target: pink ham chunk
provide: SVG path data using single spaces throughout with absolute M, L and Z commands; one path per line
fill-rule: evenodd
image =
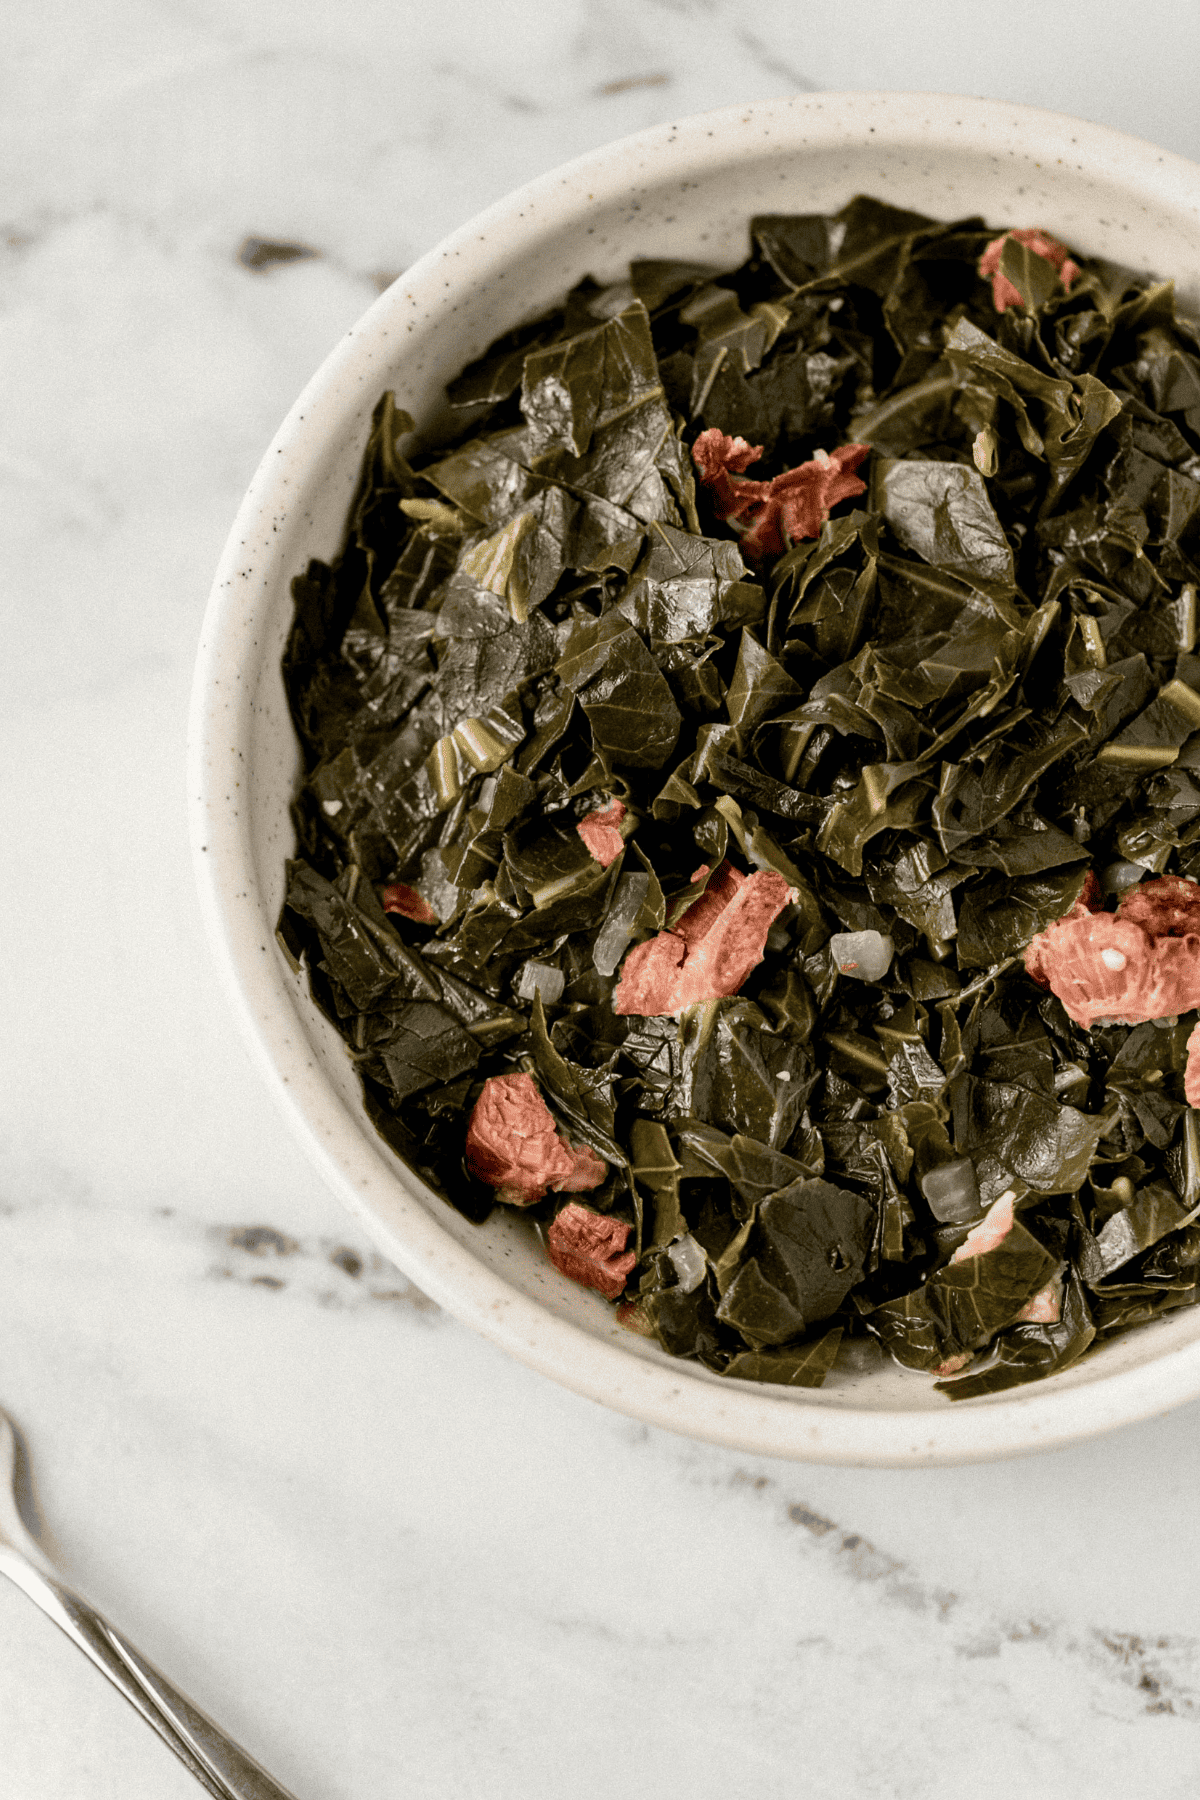
M 1079 265 L 1070 258 L 1067 247 L 1046 233 L 1036 229 L 1019 229 L 1003 234 L 988 243 L 980 259 L 979 274 L 992 281 L 993 299 L 996 311 L 1002 313 L 1010 306 L 1024 306 L 1022 293 L 1000 270 L 1004 245 L 1009 239 L 1028 248 L 1056 269 L 1062 288 L 1067 291 L 1080 272 Z
M 792 891 L 783 877 L 773 871 L 760 871 L 748 877 L 723 862 L 700 897 L 673 926 L 633 949 L 627 957 L 612 1002 L 616 1014 L 647 1016 L 673 1015 L 698 1002 L 734 995 L 762 959 L 770 926 L 792 899 Z
M 1186 937 L 1200 932 L 1200 884 L 1178 876 L 1161 876 L 1129 889 L 1123 896 L 1117 912 L 1123 920 L 1138 925 L 1154 941 L 1166 937 Z
M 437 915 L 416 889 L 405 883 L 396 882 L 388 885 L 382 890 L 382 903 L 384 912 L 405 917 L 418 923 L 437 924 Z
M 1200 1107 L 1200 1023 L 1193 1029 L 1187 1041 L 1187 1060 L 1184 1077 L 1184 1085 L 1185 1097 L 1189 1106 Z
M 742 437 L 731 437 L 712 427 L 699 435 L 691 451 L 703 485 L 709 490 L 714 510 L 738 532 L 742 554 L 752 562 L 780 555 L 791 543 L 818 537 L 833 505 L 866 492 L 866 484 L 854 473 L 869 453 L 869 445 L 853 443 L 836 448 L 832 453 L 820 452 L 811 460 L 764 482 L 744 479 L 744 470 L 763 456 L 763 446 L 752 446 Z
M 953 1254 L 950 1262 L 957 1263 L 985 1254 L 998 1247 L 1013 1227 L 1015 1194 L 1010 1190 L 1000 1196 Z
M 614 798 L 606 808 L 598 809 L 586 815 L 577 825 L 576 829 L 592 856 L 606 869 L 623 851 L 625 843 L 618 828 L 626 815 L 626 806 Z
M 607 1176 L 607 1166 L 589 1146 L 573 1147 L 558 1135 L 553 1118 L 531 1077 L 524 1072 L 488 1078 L 472 1113 L 467 1132 L 465 1159 L 470 1173 L 495 1188 L 498 1200 L 520 1206 L 530 1205 L 550 1191 L 575 1192 L 596 1188 Z
M 1017 1323 L 1058 1323 L 1061 1318 L 1062 1286 L 1061 1278 L 1056 1277 L 1032 1297 L 1017 1315 Z
M 595 1289 L 611 1301 L 620 1295 L 637 1260 L 634 1252 L 625 1250 L 631 1227 L 627 1223 L 596 1212 L 573 1201 L 560 1211 L 547 1231 L 547 1246 L 551 1262 L 560 1272 L 583 1286 Z
M 1095 910 L 1099 893 L 1089 885 L 1068 914 L 1034 938 L 1025 952 L 1026 968 L 1033 979 L 1056 994 L 1073 1021 L 1088 1029 L 1101 1020 L 1135 1024 L 1184 1012 L 1200 1006 L 1200 885 L 1175 877 L 1159 877 L 1127 892 L 1114 914 Z
M 1168 1019 L 1200 1007 L 1200 884 L 1174 876 L 1157 877 L 1125 893 L 1114 914 L 1098 910 L 1099 890 L 1090 874 L 1087 886 L 1069 913 L 1032 939 L 1025 952 L 1026 969 L 1034 981 L 1054 992 L 1073 1021 L 1087 1029 L 1105 1021 L 1132 1025 L 1156 1019 Z M 1200 1026 L 1189 1036 L 1184 1088 L 1189 1106 L 1200 1106 Z

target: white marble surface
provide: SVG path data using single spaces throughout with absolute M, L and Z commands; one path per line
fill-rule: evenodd
M 1084 113 L 1200 157 L 1195 6 L 927 0 L 817 9 L 788 0 L 516 0 L 397 4 L 395 0 L 48 0 L 9 12 L 0 94 L 0 578 L 7 653 L 0 661 L 0 759 L 5 770 L 0 1150 L 0 1399 L 26 1427 L 48 1536 L 64 1572 L 304 1800 L 390 1800 L 390 1796 L 618 1796 L 985 1800 L 1034 1785 L 1068 1799 L 1192 1795 L 1200 1736 L 1200 1583 L 1193 1546 L 1200 1407 L 1067 1452 L 981 1469 L 886 1473 L 773 1465 L 647 1431 L 550 1386 L 463 1331 L 372 1254 L 290 1144 L 232 1032 L 199 931 L 185 840 L 182 750 L 190 667 L 211 569 L 260 451 L 304 381 L 386 278 L 509 187 L 592 145 L 669 116 L 797 88 L 902 87 L 985 93 Z M 142 1723 L 14 1588 L 0 1590 L 0 1793 L 10 1800 L 182 1800 L 199 1791 Z M 236 261 L 245 235 L 303 241 L 322 257 L 257 274 Z

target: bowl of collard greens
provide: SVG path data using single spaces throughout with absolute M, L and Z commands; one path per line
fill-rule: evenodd
M 222 977 L 274 1094 L 316 1165 L 384 1251 L 440 1304 L 546 1375 L 639 1419 L 757 1453 L 864 1464 L 945 1463 L 1062 1443 L 1164 1410 L 1200 1392 L 1200 1135 L 1184 1092 L 1198 938 L 1187 908 L 1200 864 L 1200 662 L 1195 653 L 1200 533 L 1200 169 L 1143 143 L 1057 115 L 944 95 L 805 95 L 658 127 L 547 175 L 466 225 L 391 286 L 318 372 L 272 443 L 238 517 L 214 586 L 195 680 L 190 775 L 198 881 Z M 1071 1000 L 1095 959 L 1125 970 L 1117 1024 Z

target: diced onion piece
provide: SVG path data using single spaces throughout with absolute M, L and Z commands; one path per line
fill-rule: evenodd
M 680 1289 L 685 1293 L 691 1293 L 704 1278 L 707 1262 L 704 1251 L 695 1239 L 688 1235 L 669 1246 L 667 1254 L 677 1276 Z
M 841 974 L 853 979 L 869 982 L 880 981 L 890 968 L 894 952 L 893 938 L 874 930 L 834 934 L 830 940 L 829 951 L 834 965 Z
M 525 1001 L 532 1001 L 536 994 L 540 994 L 544 1004 L 555 1004 L 561 997 L 565 984 L 565 976 L 560 968 L 532 960 L 523 965 L 516 989 L 517 997 Z
M 934 1217 L 943 1223 L 966 1223 L 980 1214 L 980 1200 L 975 1169 L 970 1157 L 961 1157 L 930 1170 L 921 1178 L 920 1187 Z

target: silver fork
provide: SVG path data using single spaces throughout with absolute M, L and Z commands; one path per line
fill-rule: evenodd
M 173 1687 L 95 1608 L 61 1581 L 38 1543 L 23 1512 L 30 1510 L 27 1460 L 19 1433 L 7 1415 L 0 1409 L 0 1569 L 84 1652 L 141 1714 L 214 1800 L 295 1800 L 188 1699 Z

